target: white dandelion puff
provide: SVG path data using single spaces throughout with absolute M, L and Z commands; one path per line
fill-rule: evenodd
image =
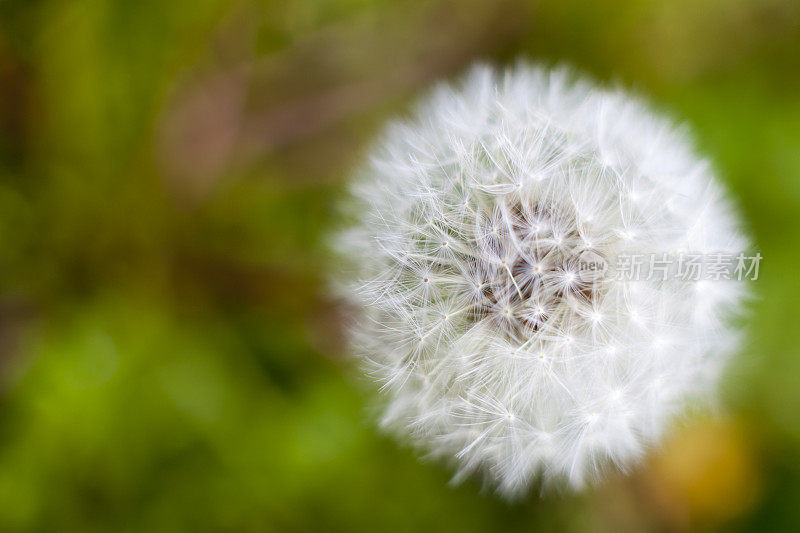
M 522 64 L 503 74 L 486 67 L 474 68 L 458 86 L 442 85 L 421 103 L 412 119 L 391 123 L 352 189 L 354 224 L 336 240 L 337 251 L 351 264 L 340 292 L 358 311 L 351 341 L 385 394 L 383 425 L 432 455 L 449 459 L 457 468 L 456 480 L 477 473 L 509 498 L 523 493 L 537 477 L 581 488 L 609 466 L 625 469 L 661 438 L 670 421 L 691 400 L 707 398 L 738 336 L 729 319 L 744 299 L 743 286 L 734 280 L 694 281 L 676 277 L 627 279 L 607 274 L 586 279 L 577 260 L 585 253 L 608 260 L 628 254 L 654 254 L 679 250 L 737 253 L 747 248 L 733 210 L 708 165 L 694 154 L 683 132 L 627 94 L 598 88 L 563 69 L 553 70 Z

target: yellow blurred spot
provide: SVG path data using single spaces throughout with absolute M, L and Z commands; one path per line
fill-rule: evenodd
M 686 525 L 687 521 L 709 525 L 720 523 L 741 514 L 754 505 L 760 495 L 760 481 L 754 456 L 749 448 L 743 430 L 732 421 L 714 421 L 702 420 L 684 429 L 671 439 L 653 459 L 647 476 L 653 498 L 660 513 L 675 525 Z

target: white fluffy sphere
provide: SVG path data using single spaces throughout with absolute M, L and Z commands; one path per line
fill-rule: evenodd
M 458 86 L 441 86 L 423 101 L 412 118 L 390 124 L 353 188 L 354 225 L 339 236 L 337 250 L 352 264 L 341 293 L 359 312 L 353 328 L 352 343 L 384 390 L 383 424 L 434 456 L 449 458 L 458 468 L 457 478 L 478 471 L 504 495 L 520 495 L 538 475 L 580 487 L 610 464 L 623 469 L 661 437 L 671 418 L 691 400 L 709 396 L 738 337 L 728 318 L 742 300 L 742 285 L 734 280 L 699 280 L 673 275 L 654 275 L 644 267 L 639 275 L 618 275 L 624 258 L 690 252 L 736 254 L 748 247 L 730 205 L 707 163 L 696 156 L 683 133 L 628 94 L 598 88 L 562 69 L 554 71 L 524 64 L 501 74 L 485 67 L 474 68 Z M 587 257 L 606 262 L 607 272 L 588 275 L 581 261 Z

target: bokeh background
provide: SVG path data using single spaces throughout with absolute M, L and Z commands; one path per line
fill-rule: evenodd
M 0 531 L 368 531 L 800 531 L 800 281 L 800 4 L 794 0 L 558 1 L 516 0 L 1 0 L 0 10 Z M 424 462 L 374 429 L 368 407 L 371 393 L 347 356 L 341 333 L 341 310 L 324 289 L 330 263 L 324 246 L 350 171 L 384 120 L 400 112 L 433 81 L 455 76 L 476 59 L 507 65 L 521 55 L 551 63 L 567 62 L 603 81 L 622 84 L 647 96 L 655 106 L 688 123 L 740 203 L 763 259 L 747 341 L 729 372 L 716 416 L 699 413 L 683 419 L 673 437 L 638 469 L 581 494 L 535 494 L 515 506 L 499 501 L 473 481 L 451 488 L 446 467 Z

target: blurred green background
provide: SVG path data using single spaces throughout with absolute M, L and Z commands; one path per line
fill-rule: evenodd
M 800 3 L 793 0 L 557 1 L 513 0 L 193 0 L 0 0 L 0 531 L 512 531 L 800 530 L 800 286 L 797 275 L 800 235 Z M 476 59 L 505 65 L 522 55 L 552 63 L 568 62 L 604 81 L 623 84 L 648 96 L 656 106 L 687 122 L 740 203 L 763 257 L 747 342 L 730 370 L 717 417 L 693 416 L 641 467 L 582 494 L 547 494 L 511 506 L 481 491 L 476 481 L 450 488 L 447 468 L 424 462 L 374 429 L 368 408 L 370 393 L 346 355 L 336 303 L 326 296 L 325 233 L 337 224 L 335 201 L 342 196 L 349 171 L 381 124 L 436 80 L 456 75 Z

